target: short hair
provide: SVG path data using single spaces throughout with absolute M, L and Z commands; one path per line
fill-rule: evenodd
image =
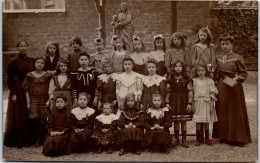
M 195 65 L 195 77 L 198 77 L 197 70 L 199 67 L 203 67 L 204 68 L 206 72 L 205 76 L 208 77 L 210 76 L 210 72 L 207 67 L 207 65 L 202 63 L 199 63 Z
M 84 92 L 80 92 L 78 95 L 78 100 L 80 96 L 85 96 L 89 102 L 90 98 L 91 100 L 91 95 L 87 94 L 89 93 Z
M 52 41 L 53 42 L 49 42 L 47 45 L 46 50 L 46 55 L 50 54 L 49 53 L 49 49 L 48 51 L 50 45 L 52 45 L 56 47 L 56 51 L 55 54 L 58 58 L 60 57 L 59 50 L 59 43 L 57 42 Z
M 127 61 L 131 61 L 131 62 L 133 66 L 134 69 L 135 64 L 132 58 L 128 56 L 129 57 L 124 58 L 122 62 L 123 64 L 123 70 L 124 68 L 124 63 Z
M 44 56 L 38 56 L 40 57 L 35 57 L 34 60 L 34 66 L 37 60 L 43 60 L 44 61 L 44 65 L 45 65 L 46 59 Z
M 161 39 L 162 41 L 163 39 L 163 48 L 162 49 L 165 53 L 166 51 L 166 42 L 162 35 L 156 35 L 158 36 L 154 36 L 154 46 L 155 50 L 157 50 L 156 41 Z
M 81 56 L 86 56 L 90 61 L 90 56 L 85 50 L 83 53 L 82 51 L 79 55 L 79 59 Z
M 228 33 L 226 33 L 222 34 L 219 38 L 219 42 L 223 41 L 227 41 L 228 39 L 232 44 L 234 41 L 234 37 L 232 36 Z
M 165 107 L 165 102 L 163 97 L 162 94 L 158 93 L 160 92 L 156 92 L 151 95 L 153 96 L 150 96 L 150 105 L 154 107 L 153 100 L 154 97 L 160 97 L 161 101 L 161 106 L 159 107 Z
M 185 48 L 186 44 L 187 37 L 184 33 L 180 32 L 175 32 L 174 34 L 173 32 L 171 39 L 170 48 L 175 48 L 175 46 L 173 42 L 173 38 L 175 38 L 173 37 L 181 39 L 181 48 Z
M 28 48 L 29 45 L 27 41 L 23 40 L 21 41 L 19 41 L 16 45 L 17 49 L 20 45 L 20 44 L 24 42 L 27 46 Z
M 148 60 L 145 65 L 146 69 L 148 69 L 148 63 L 151 63 L 155 65 L 156 66 L 156 70 L 157 72 L 158 65 L 159 63 L 154 59 L 152 58 Z
M 66 59 L 62 57 L 60 57 L 56 66 L 57 75 L 58 74 L 62 73 L 60 72 L 60 68 L 59 68 L 61 63 L 66 64 L 67 64 L 68 70 L 67 69 L 67 74 L 70 74 L 70 62 Z
M 66 103 L 67 101 L 67 96 L 66 98 L 65 94 L 62 93 L 60 94 L 55 98 L 55 103 L 58 98 L 62 98 Z
M 70 42 L 70 46 L 72 46 L 73 42 L 74 42 L 80 46 L 82 46 L 83 45 L 81 39 L 78 37 L 73 37 Z
M 109 105 L 112 110 L 113 110 L 113 106 L 112 103 L 106 102 L 101 104 L 101 108 L 103 109 L 105 105 Z

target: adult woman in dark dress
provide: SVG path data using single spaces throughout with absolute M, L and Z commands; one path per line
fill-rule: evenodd
M 8 104 L 6 130 L 4 137 L 4 145 L 9 147 L 13 147 L 18 146 L 19 148 L 32 145 L 35 141 L 31 133 L 30 125 L 30 121 L 28 117 L 28 110 L 26 106 L 26 101 L 25 90 L 21 86 L 24 80 L 27 73 L 33 71 L 34 68 L 33 63 L 33 58 L 27 57 L 27 53 L 28 43 L 24 41 L 22 41 L 17 44 L 17 47 L 19 52 L 18 57 L 11 61 L 8 66 L 7 71 L 7 80 L 8 86 L 10 90 Z
M 216 111 L 218 119 L 218 122 L 214 122 L 213 129 L 213 138 L 219 138 L 221 142 L 225 142 L 230 143 L 234 145 L 241 145 L 246 144 L 251 142 L 250 131 L 246 105 L 245 100 L 244 92 L 242 84 L 247 77 L 247 70 L 242 57 L 232 51 L 232 44 L 235 38 L 227 33 L 220 36 L 220 41 L 222 52 L 216 56 L 217 62 L 216 76 L 215 77 L 218 84 L 217 87 L 219 92 L 218 96 L 218 100 L 216 103 Z M 234 86 L 230 86 L 233 82 L 224 82 L 228 79 L 233 80 L 237 82 Z M 229 85 L 225 83 L 230 83 Z

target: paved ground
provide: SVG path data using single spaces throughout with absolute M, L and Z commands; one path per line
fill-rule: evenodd
M 258 88 L 257 83 L 257 72 L 249 72 L 248 78 L 244 84 L 243 83 L 245 94 L 250 126 L 251 131 L 252 143 L 247 145 L 243 147 L 236 147 L 225 144 L 221 144 L 218 140 L 213 140 L 214 145 L 211 147 L 204 144 L 199 147 L 194 146 L 195 141 L 195 137 L 188 137 L 188 143 L 191 147 L 187 149 L 179 146 L 171 150 L 172 151 L 168 154 L 152 153 L 148 152 L 144 152 L 140 155 L 137 155 L 129 153 L 122 156 L 118 156 L 118 152 L 114 152 L 113 154 L 109 155 L 104 153 L 100 154 L 96 154 L 92 152 L 86 153 L 76 154 L 66 155 L 68 156 L 52 157 L 54 158 L 42 156 L 42 147 L 37 148 L 31 147 L 24 148 L 20 149 L 14 148 L 3 147 L 3 156 L 4 160 L 9 161 L 154 161 L 195 161 L 205 161 L 209 162 L 222 161 L 245 162 L 256 162 L 258 159 L 258 126 L 257 91 Z M 5 115 L 6 111 L 7 101 L 8 92 L 4 91 L 3 96 L 3 122 L 5 122 Z M 188 133 L 195 133 L 195 123 L 189 121 L 188 126 Z

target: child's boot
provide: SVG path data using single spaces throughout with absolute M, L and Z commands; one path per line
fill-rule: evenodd
M 175 140 L 172 145 L 172 147 L 176 147 L 179 143 L 179 130 L 174 130 L 175 136 Z
M 123 155 L 124 153 L 125 155 L 125 150 L 126 146 L 124 142 L 123 145 L 123 147 L 121 148 L 119 152 L 119 156 Z
M 112 144 L 109 144 L 108 147 L 108 151 L 107 152 L 108 154 L 112 154 L 113 153 L 112 148 Z
M 182 133 L 182 146 L 186 148 L 188 148 L 189 147 L 186 142 L 186 135 L 187 131 L 183 130 Z
M 196 130 L 196 141 L 195 145 L 198 146 L 200 146 L 201 142 L 201 131 L 200 130 Z
M 214 145 L 213 144 L 211 140 L 209 138 L 209 130 L 205 130 L 205 143 L 210 146 Z
M 142 154 L 141 153 L 141 143 L 139 142 L 137 143 L 135 144 L 137 144 L 136 147 L 136 152 L 134 152 L 138 155 Z

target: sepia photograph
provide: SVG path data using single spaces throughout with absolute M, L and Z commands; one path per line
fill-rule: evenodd
M 8 162 L 46 161 L 117 162 L 258 162 L 258 5 L 258 1 L 208 0 L 201 1 L 161 0 L 2 0 L 2 146 L 2 160 Z

